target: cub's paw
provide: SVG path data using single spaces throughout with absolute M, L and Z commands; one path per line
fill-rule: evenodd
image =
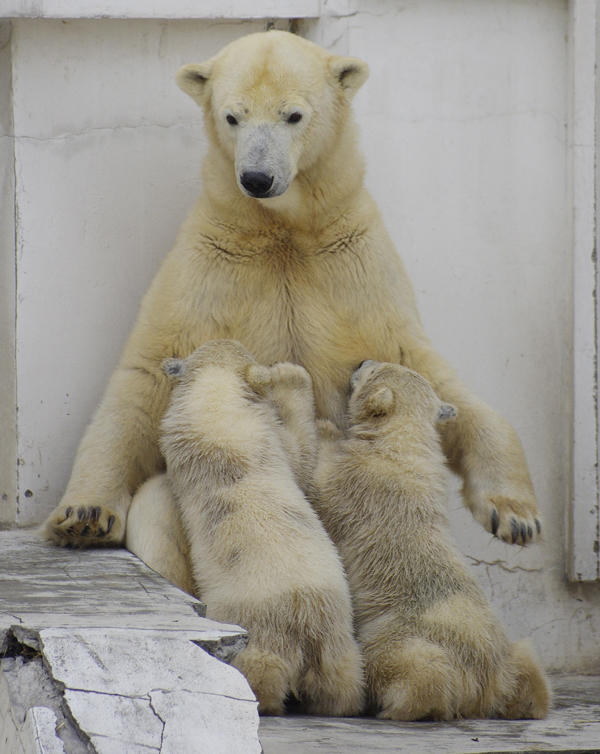
M 510 544 L 528 545 L 541 539 L 542 525 L 536 506 L 529 503 L 524 503 L 511 497 L 498 495 L 490 497 L 487 501 L 487 505 L 476 515 L 476 519 L 483 525 L 485 529 L 498 538 Z
M 289 362 L 281 362 L 271 366 L 271 371 L 274 387 L 279 385 L 293 388 L 301 390 L 312 389 L 312 380 L 307 370 L 300 365 Z
M 124 520 L 117 512 L 106 506 L 82 506 L 60 505 L 49 517 L 40 529 L 40 533 L 43 538 L 60 546 L 81 547 L 99 545 L 118 545 L 123 542 L 125 530 Z
M 324 419 L 318 419 L 316 423 L 319 440 L 326 441 L 337 441 L 343 438 L 343 434 L 341 430 L 333 424 L 330 420 Z
M 285 701 L 289 694 L 294 691 L 293 682 L 295 674 L 288 662 L 274 652 L 254 647 L 250 644 L 246 649 L 234 658 L 232 664 L 242 672 L 248 681 L 258 701 L 258 710 L 261 715 L 283 715 L 285 710 Z

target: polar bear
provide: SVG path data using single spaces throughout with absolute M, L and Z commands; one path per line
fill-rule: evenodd
M 510 645 L 504 630 L 495 617 L 481 589 L 469 572 L 454 542 L 447 518 L 447 471 L 438 436 L 438 425 L 456 417 L 455 407 L 441 402 L 425 379 L 406 367 L 367 360 L 352 376 L 347 430 L 344 436 L 330 421 L 320 421 L 321 448 L 315 482 L 315 507 L 341 553 L 352 593 L 357 634 L 364 656 L 370 705 L 383 717 L 397 720 L 440 719 L 465 717 L 542 718 L 548 713 L 549 693 L 546 678 L 530 654 L 526 641 Z
M 444 451 L 453 470 L 463 476 L 463 498 L 476 520 L 494 535 L 510 543 L 526 544 L 538 539 L 541 528 L 536 501 L 521 445 L 512 427 L 465 386 L 444 359 L 437 354 L 423 332 L 410 282 L 374 203 L 363 184 L 364 167 L 351 114 L 351 99 L 369 75 L 367 65 L 357 58 L 337 56 L 289 32 L 271 31 L 241 37 L 205 63 L 185 65 L 177 74 L 178 85 L 202 107 L 210 146 L 203 164 L 203 191 L 143 300 L 137 321 L 100 405 L 81 443 L 64 497 L 42 527 L 43 536 L 60 545 L 120 544 L 124 541 L 127 512 L 136 489 L 165 466 L 159 444 L 159 425 L 169 400 L 171 383 L 160 367 L 166 357 L 188 357 L 200 345 L 214 339 L 231 338 L 242 342 L 261 364 L 289 361 L 303 365 L 312 376 L 318 415 L 343 428 L 350 374 L 366 359 L 404 364 L 426 377 L 440 397 L 458 407 L 458 419 L 441 427 Z
M 295 694 L 309 713 L 338 716 L 359 714 L 364 702 L 362 659 L 353 635 L 350 595 L 340 559 L 320 520 L 296 482 L 297 476 L 312 477 L 316 455 L 314 406 L 310 376 L 301 366 L 285 363 L 268 368 L 259 365 L 240 343 L 224 340 L 206 343 L 185 360 L 169 359 L 164 370 L 177 382 L 161 424 L 160 446 L 167 463 L 167 475 L 189 545 L 189 559 L 197 593 L 207 605 L 207 618 L 243 625 L 249 632 L 249 646 L 232 662 L 245 674 L 258 699 L 261 714 L 282 714 L 287 695 Z

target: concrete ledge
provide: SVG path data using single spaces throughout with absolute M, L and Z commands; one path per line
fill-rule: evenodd
M 0 533 L 0 751 L 5 754 L 182 754 L 199 751 L 199 743 L 212 754 L 259 754 L 257 703 L 244 677 L 226 662 L 245 647 L 247 636 L 243 629 L 206 620 L 202 603 L 171 585 L 125 550 L 61 550 L 38 542 L 32 532 L 14 531 Z

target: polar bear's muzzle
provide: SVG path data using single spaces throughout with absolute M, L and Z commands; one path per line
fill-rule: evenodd
M 296 169 L 290 153 L 292 148 L 290 129 L 279 125 L 262 124 L 239 126 L 236 148 L 235 163 L 236 174 L 239 187 L 246 196 L 259 199 L 273 198 L 282 195 L 288 188 L 296 173 Z

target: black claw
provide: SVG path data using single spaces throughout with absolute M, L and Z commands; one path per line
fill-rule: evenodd
M 497 511 L 494 509 L 491 514 L 491 531 L 494 536 L 496 535 L 498 530 L 499 524 L 499 517 Z
M 101 508 L 99 507 L 92 507 L 90 511 L 90 522 L 95 523 L 99 518 L 101 514 Z
M 527 528 L 525 524 L 521 522 L 520 529 L 520 533 L 523 544 L 526 542 L 527 538 Z
M 111 515 L 108 520 L 106 531 L 107 535 L 111 530 L 115 522 L 115 516 Z
M 77 517 L 79 521 L 83 521 L 85 519 L 86 515 L 86 510 L 84 507 L 80 507 L 77 511 Z
M 531 525 L 529 523 L 527 527 L 528 538 L 531 539 L 533 538 L 533 529 Z
M 66 510 L 65 513 L 65 519 L 67 519 L 71 517 L 73 513 L 73 508 L 69 506 Z
M 538 535 L 539 534 L 541 533 L 541 523 L 536 517 L 535 522 L 535 523 Z
M 519 536 L 519 526 L 516 520 L 517 519 L 512 518 L 510 522 L 511 533 L 512 537 L 512 542 L 514 545 L 517 541 Z

